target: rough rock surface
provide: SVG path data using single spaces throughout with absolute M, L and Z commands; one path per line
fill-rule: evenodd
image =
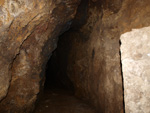
M 145 27 L 150 25 L 150 13 L 149 0 L 82 0 L 82 3 L 78 9 L 78 12 L 71 29 L 68 33 L 63 35 L 63 37 L 69 37 L 69 41 L 66 41 L 65 45 L 69 48 L 67 64 L 67 73 L 74 85 L 76 90 L 76 96 L 88 99 L 90 103 L 94 105 L 101 113 L 123 113 L 123 94 L 120 58 L 120 47 L 119 43 L 120 35 L 134 28 L 138 28 Z M 71 23 L 71 19 L 74 17 L 79 0 L 7 0 L 0 0 L 0 101 L 1 99 L 0 108 L 0 112 L 4 113 L 10 111 L 14 113 L 27 112 L 31 111 L 38 94 L 40 87 L 44 80 L 43 76 L 47 60 L 50 56 L 51 52 L 56 48 L 57 36 L 65 31 Z
M 71 21 L 75 16 L 77 7 L 79 3 L 79 0 L 20 0 L 1 0 L 0 3 L 0 101 L 1 99 L 0 108 L 0 113 L 9 113 L 11 110 L 11 113 L 19 113 L 24 112 L 28 113 L 33 110 L 33 105 L 36 99 L 40 89 L 44 75 L 43 77 L 46 62 L 50 56 L 51 52 L 56 48 L 57 40 L 58 35 L 62 33 L 70 27 Z
M 64 34 L 61 38 L 65 38 L 64 45 L 69 46 L 68 55 L 67 55 L 69 59 L 66 61 L 68 64 L 67 69 L 68 73 L 67 73 L 70 78 L 75 86 L 76 94 L 79 97 L 87 99 L 95 106 L 100 113 L 120 113 L 124 112 L 123 107 L 123 91 L 121 70 L 120 57 L 120 35 L 126 32 L 131 30 L 133 28 L 139 28 L 150 25 L 150 13 L 149 0 L 144 0 L 140 1 L 134 0 L 106 0 L 102 2 L 98 0 L 83 0 L 80 6 L 72 27 L 69 32 Z
M 67 68 L 67 73 L 74 85 L 75 89 L 76 96 L 89 100 L 90 103 L 96 107 L 99 113 L 119 113 L 123 112 L 123 99 L 122 82 L 120 66 L 119 46 L 119 42 L 118 38 L 118 32 L 116 27 L 112 27 L 112 29 L 108 28 L 108 23 L 103 23 L 102 20 L 103 14 L 102 10 L 101 5 L 98 1 L 96 2 L 89 1 L 88 4 L 86 0 L 81 2 L 81 4 L 78 10 L 78 13 L 75 19 L 70 31 L 64 34 L 60 39 L 62 38 L 63 43 L 61 47 L 58 46 L 58 48 L 66 48 L 65 45 L 67 45 L 69 49 L 68 55 L 63 53 L 58 56 L 68 56 L 66 63 L 68 63 Z M 84 9 L 83 6 L 87 6 Z M 63 40 L 64 37 L 64 42 Z
M 134 29 L 131 31 L 121 35 L 121 54 L 122 66 L 124 82 L 124 89 L 125 105 L 125 109 L 126 113 L 150 113 L 150 69 L 150 27 L 145 27 L 147 28 L 138 29 Z

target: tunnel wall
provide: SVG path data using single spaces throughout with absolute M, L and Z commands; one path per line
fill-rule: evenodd
M 111 16 L 115 16 L 122 4 L 119 0 L 117 4 L 116 2 L 116 8 L 115 6 L 113 7 L 117 9 L 115 11 L 109 8 L 110 3 L 105 3 L 89 1 L 87 11 L 87 19 L 85 24 L 81 26 L 80 30 L 76 31 L 76 30 L 72 31 L 69 35 L 69 37 L 73 38 L 71 48 L 71 50 L 69 54 L 68 69 L 68 75 L 73 82 L 75 86 L 76 97 L 77 96 L 81 98 L 89 100 L 90 103 L 95 106 L 98 111 L 98 112 L 105 113 L 111 113 L 109 112 L 115 113 L 119 112 L 122 113 L 123 111 L 123 95 L 122 82 L 120 62 L 119 47 L 119 33 L 118 29 L 115 25 L 114 21 L 110 19 Z M 106 6 L 102 8 L 102 5 Z M 120 5 L 119 7 L 117 6 Z
M 95 0 L 90 0 L 87 2 L 83 0 L 84 5 L 80 8 L 72 26 L 72 30 L 65 36 L 70 37 L 69 41 L 70 49 L 68 53 L 67 70 L 68 75 L 74 84 L 76 91 L 76 96 L 86 99 L 100 111 L 103 113 L 115 112 L 113 113 L 123 112 L 123 97 L 122 82 L 119 47 L 119 39 L 120 35 L 134 28 L 140 28 L 150 25 L 150 13 L 149 0 L 107 0 L 103 1 Z M 56 48 L 57 36 L 64 32 L 71 25 L 71 21 L 74 17 L 79 1 L 75 0 L 70 1 L 52 0 L 43 1 L 39 0 L 1 0 L 0 3 L 0 72 L 0 109 L 2 113 L 9 112 L 10 110 L 13 112 L 27 112 L 27 113 L 33 109 L 33 104 L 36 100 L 40 87 L 43 82 L 45 67 L 47 61 L 52 51 Z
M 28 113 L 33 111 L 36 100 L 41 88 L 44 83 L 44 78 L 45 66 L 47 62 L 51 55 L 51 52 L 56 48 L 57 44 L 58 36 L 69 28 L 71 21 L 75 16 L 77 7 L 80 1 L 78 0 L 74 0 L 70 1 L 66 0 L 61 1 L 59 0 L 0 0 L 0 113 Z
M 70 49 L 68 53 L 69 54 L 68 61 L 67 73 L 70 78 L 75 86 L 76 96 L 85 99 L 90 100 L 88 101 L 97 108 L 98 112 L 105 113 L 124 113 L 124 105 L 123 96 L 124 98 L 123 89 L 123 80 L 121 71 L 120 50 L 120 35 L 126 32 L 131 30 L 133 28 L 140 28 L 144 26 L 150 26 L 150 15 L 149 17 L 150 8 L 148 5 L 149 1 L 147 0 L 142 1 L 130 0 L 125 0 L 121 1 L 119 0 L 117 1 L 106 1 L 102 2 L 96 1 L 89 1 L 87 8 L 79 8 L 71 30 L 63 35 L 62 38 L 68 39 L 68 42 L 66 44 Z M 83 0 L 82 2 L 84 5 L 79 7 L 87 6 Z

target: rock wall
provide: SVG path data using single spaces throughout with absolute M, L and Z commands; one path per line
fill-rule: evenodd
M 123 91 L 120 58 L 120 53 L 119 51 L 120 45 L 119 41 L 120 35 L 131 30 L 131 29 L 145 27 L 150 25 L 150 13 L 149 0 L 106 0 L 102 1 L 98 0 L 82 0 L 80 6 L 77 11 L 79 0 L 43 0 L 45 1 L 37 0 L 1 0 L 0 3 L 0 72 L 0 112 L 4 113 L 13 112 L 22 113 L 22 112 L 26 113 L 30 112 L 34 108 L 34 104 L 42 84 L 43 84 L 45 67 L 46 63 L 52 52 L 56 47 L 57 37 L 69 28 L 71 21 L 78 11 L 71 28 L 69 32 L 63 35 L 68 41 L 64 42 L 67 47 L 69 47 L 68 52 L 67 69 L 67 73 L 74 85 L 76 90 L 76 96 L 89 100 L 89 102 L 97 108 L 98 112 L 105 113 L 120 113 L 124 112 L 123 107 Z
M 98 2 L 89 1 L 87 11 L 87 17 L 85 21 L 86 23 L 80 27 L 81 28 L 77 31 L 75 30 L 71 32 L 68 36 L 73 38 L 72 44 L 71 46 L 71 50 L 69 54 L 68 69 L 68 75 L 75 85 L 76 92 L 76 96 L 89 100 L 90 103 L 95 106 L 98 112 L 101 113 L 122 113 L 123 111 L 123 99 L 122 80 L 120 66 L 119 46 L 119 42 L 118 38 L 119 34 L 118 28 L 114 27 L 114 25 L 113 20 L 106 20 L 104 19 L 108 19 L 107 15 L 104 11 L 106 10 L 101 7 L 103 4 L 97 1 Z M 109 14 L 113 14 L 115 15 L 116 14 L 110 11 L 109 12 L 107 5 L 105 7 L 109 13 Z M 120 3 L 116 3 L 121 5 L 121 1 Z M 116 10 L 119 10 L 119 8 L 117 5 L 118 9 Z
M 0 3 L 0 63 L 0 112 L 3 113 L 29 113 L 34 108 L 34 104 L 37 98 L 37 94 L 39 93 L 40 88 L 43 83 L 45 67 L 46 63 L 50 56 L 52 51 L 56 48 L 57 40 L 58 35 L 59 35 L 69 28 L 71 21 L 75 16 L 77 7 L 79 3 L 79 0 L 74 0 L 70 1 L 66 0 L 60 1 L 62 0 L 43 0 L 45 1 L 37 0 L 1 0 Z
M 133 28 L 139 28 L 150 25 L 150 18 L 149 14 L 150 12 L 149 1 L 147 0 L 140 1 L 132 0 L 103 1 L 89 0 L 88 2 L 83 0 L 78 8 L 78 12 L 75 19 L 69 32 L 66 33 L 61 37 L 69 41 L 64 41 L 63 43 L 67 42 L 66 45 L 69 46 L 70 50 L 68 50 L 68 59 L 66 62 L 68 63 L 67 68 L 68 75 L 74 84 L 76 92 L 76 96 L 89 100 L 89 102 L 97 108 L 98 112 L 103 113 L 124 113 L 123 103 L 124 105 L 123 98 L 123 80 L 121 72 L 120 49 L 120 35 L 126 32 L 131 30 Z
M 150 90 L 149 92 L 150 86 L 150 76 L 149 78 L 150 70 L 150 27 L 145 27 L 147 28 L 135 29 L 134 29 L 131 31 L 121 35 L 121 57 L 123 73 L 124 83 L 124 91 L 125 105 L 125 109 L 126 113 L 149 113 L 150 111 Z

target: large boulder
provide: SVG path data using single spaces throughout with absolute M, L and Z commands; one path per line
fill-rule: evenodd
M 150 90 L 149 92 L 150 86 L 150 75 L 149 77 L 150 71 L 150 27 L 144 27 L 146 28 L 137 29 L 133 29 L 132 31 L 125 33 L 121 35 L 121 57 L 123 74 L 124 82 L 124 91 L 125 105 L 125 109 L 126 113 L 149 113 L 150 111 Z

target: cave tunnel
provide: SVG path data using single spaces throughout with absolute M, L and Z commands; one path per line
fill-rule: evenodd
M 49 113 L 47 112 L 58 113 L 89 113 L 118 112 L 124 112 L 124 108 L 122 78 L 121 71 L 120 56 L 118 57 L 112 56 L 119 51 L 120 44 L 118 39 L 114 40 L 110 39 L 105 39 L 111 42 L 107 43 L 115 49 L 110 53 L 108 53 L 112 59 L 117 59 L 117 62 L 109 67 L 113 68 L 107 72 L 105 72 L 106 67 L 105 50 L 103 52 L 103 44 L 98 46 L 100 43 L 98 30 L 103 29 L 97 26 L 101 24 L 98 20 L 102 17 L 102 13 L 100 8 L 100 2 L 94 3 L 90 1 L 82 0 L 78 8 L 75 18 L 70 22 L 71 26 L 64 32 L 58 37 L 57 48 L 53 51 L 51 56 L 46 66 L 46 78 L 44 88 L 45 95 L 42 101 L 38 100 L 40 104 L 35 108 L 37 108 L 35 113 Z M 117 80 L 119 82 L 119 86 L 112 80 L 108 78 L 103 77 L 105 74 L 110 73 L 113 69 L 117 70 L 113 73 L 111 75 L 118 73 Z M 113 107 L 112 103 L 114 103 L 119 106 L 117 107 L 119 108 Z M 119 87 L 116 89 L 111 91 L 112 87 Z M 107 100 L 107 93 L 111 95 Z M 96 15 L 90 11 L 95 10 Z M 101 83 L 107 78 L 106 83 Z M 95 35 L 91 35 L 93 31 L 95 31 Z M 116 95 L 117 92 L 118 94 L 117 98 L 112 95 Z M 112 106 L 110 109 L 104 106 Z M 114 13 L 118 8 L 114 9 Z M 117 100 L 113 101 L 115 97 Z M 68 107 L 61 107 L 66 105 Z M 97 107 L 101 105 L 102 108 Z M 115 37 L 118 34 L 114 34 Z M 98 99 L 100 96 L 102 99 Z
M 0 3 L 0 113 L 150 113 L 150 79 L 149 75 L 150 71 L 150 36 L 150 13 L 149 0 L 1 0 Z
M 35 108 L 37 108 L 35 112 L 36 113 L 51 113 L 49 112 L 56 113 L 67 113 L 65 112 L 72 113 L 95 113 L 96 111 L 94 107 L 92 105 L 90 106 L 89 102 L 84 99 L 79 99 L 79 98 L 75 96 L 75 92 L 74 85 L 70 78 L 69 78 L 67 70 L 68 66 L 68 59 L 69 51 L 71 47 L 71 42 L 69 45 L 69 41 L 67 36 L 66 38 L 66 33 L 67 35 L 69 31 L 67 31 L 67 32 L 60 36 L 59 39 L 57 46 L 57 47 L 53 52 L 47 64 L 46 69 L 46 78 L 44 86 L 44 92 L 42 97 L 40 101 L 39 99 L 39 105 Z

